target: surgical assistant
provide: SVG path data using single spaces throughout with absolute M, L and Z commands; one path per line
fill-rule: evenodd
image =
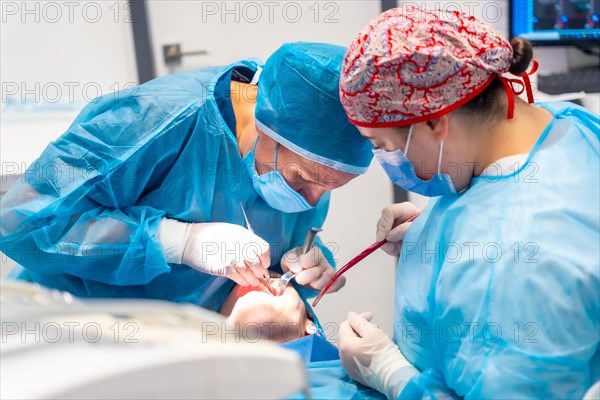
M 296 281 L 308 290 L 318 290 L 333 273 L 326 248 L 319 240 L 309 255 L 301 259 L 296 247 L 301 245 L 308 228 L 322 226 L 329 207 L 329 192 L 365 172 L 372 158 L 371 144 L 350 124 L 340 102 L 337 82 L 346 48 L 320 43 L 292 43 L 283 45 L 263 65 L 257 60 L 244 60 L 225 67 L 204 68 L 161 77 L 140 86 L 101 97 L 86 106 L 67 131 L 53 142 L 2 199 L 1 250 L 20 264 L 11 276 L 70 292 L 80 297 L 136 297 L 188 302 L 218 311 L 235 282 L 243 286 L 256 285 L 268 266 L 284 270 L 300 268 Z M 255 233 L 246 228 L 239 202 L 243 203 Z
M 400 257 L 397 268 L 394 334 L 393 340 L 375 325 L 371 315 L 351 312 L 340 328 L 340 357 L 351 378 L 374 388 L 390 398 L 579 398 L 599 379 L 600 305 L 600 206 L 599 115 L 571 103 L 534 104 L 529 75 L 537 68 L 530 43 L 518 37 L 509 42 L 498 31 L 460 12 L 427 12 L 414 7 L 386 11 L 366 27 L 348 49 L 340 82 L 341 99 L 350 119 L 375 146 L 374 154 L 395 185 L 432 198 L 424 212 L 411 224 L 402 223 L 419 211 L 411 202 L 385 207 L 377 227 L 377 240 L 387 239 L 386 252 Z M 522 90 L 529 102 L 515 96 Z

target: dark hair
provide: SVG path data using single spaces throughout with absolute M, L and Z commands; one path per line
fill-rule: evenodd
M 467 115 L 483 119 L 487 119 L 491 118 L 495 120 L 506 115 L 507 102 L 504 93 L 504 87 L 497 76 L 488 87 L 480 94 L 472 100 L 457 110 L 457 113 L 461 115 Z M 515 37 L 510 41 L 513 48 L 513 56 L 511 65 L 509 71 L 511 74 L 518 75 L 526 71 L 530 63 L 533 56 L 533 49 L 530 42 L 520 37 Z
M 514 37 L 511 41 L 511 45 L 513 49 L 513 56 L 511 65 L 509 71 L 511 74 L 518 75 L 526 71 L 533 57 L 533 51 L 532 44 L 528 41 L 520 37 Z

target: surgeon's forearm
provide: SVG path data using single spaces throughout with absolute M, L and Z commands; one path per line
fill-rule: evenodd
M 148 207 L 134 206 L 121 209 L 98 207 L 86 211 L 78 216 L 53 216 L 44 218 L 35 214 L 24 219 L 18 230 L 2 235 L 2 251 L 26 268 L 39 273 L 50 274 L 64 273 L 109 284 L 128 285 L 145 284 L 158 275 L 170 270 L 164 256 L 162 247 L 157 237 L 158 225 L 165 212 Z M 18 208 L 12 211 L 18 213 Z

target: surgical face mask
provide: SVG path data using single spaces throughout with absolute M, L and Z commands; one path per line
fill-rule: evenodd
M 277 170 L 277 161 L 279 144 L 277 143 L 275 152 L 274 163 L 274 169 L 267 173 L 260 175 L 256 172 L 255 165 L 255 149 L 259 138 L 256 139 L 253 149 L 244 157 L 243 161 L 249 174 L 252 179 L 253 186 L 258 195 L 265 200 L 266 203 L 273 208 L 286 213 L 295 213 L 309 210 L 314 207 L 301 195 L 291 187 Z
M 375 157 L 381 165 L 391 180 L 398 186 L 412 192 L 431 197 L 457 193 L 456 189 L 449 175 L 440 172 L 442 157 L 443 145 L 443 141 L 440 142 L 440 149 L 438 162 L 437 173 L 429 181 L 424 181 L 417 176 L 413 165 L 406 155 L 408 150 L 413 131 L 413 127 L 411 125 L 404 152 L 397 150 L 390 152 L 385 151 L 381 149 L 374 149 L 373 152 Z

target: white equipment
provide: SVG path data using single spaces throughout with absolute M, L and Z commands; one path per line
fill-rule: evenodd
M 161 301 L 145 300 L 97 300 L 91 301 L 76 299 L 67 293 L 43 288 L 37 285 L 20 282 L 1 282 L 1 303 L 2 342 L 0 349 L 0 398 L 21 399 L 187 399 L 284 398 L 300 391 L 308 395 L 308 384 L 303 364 L 298 354 L 269 343 L 242 337 L 232 328 L 225 325 L 225 319 L 220 315 L 192 305 L 180 305 Z M 277 379 L 285 374 L 286 379 Z

